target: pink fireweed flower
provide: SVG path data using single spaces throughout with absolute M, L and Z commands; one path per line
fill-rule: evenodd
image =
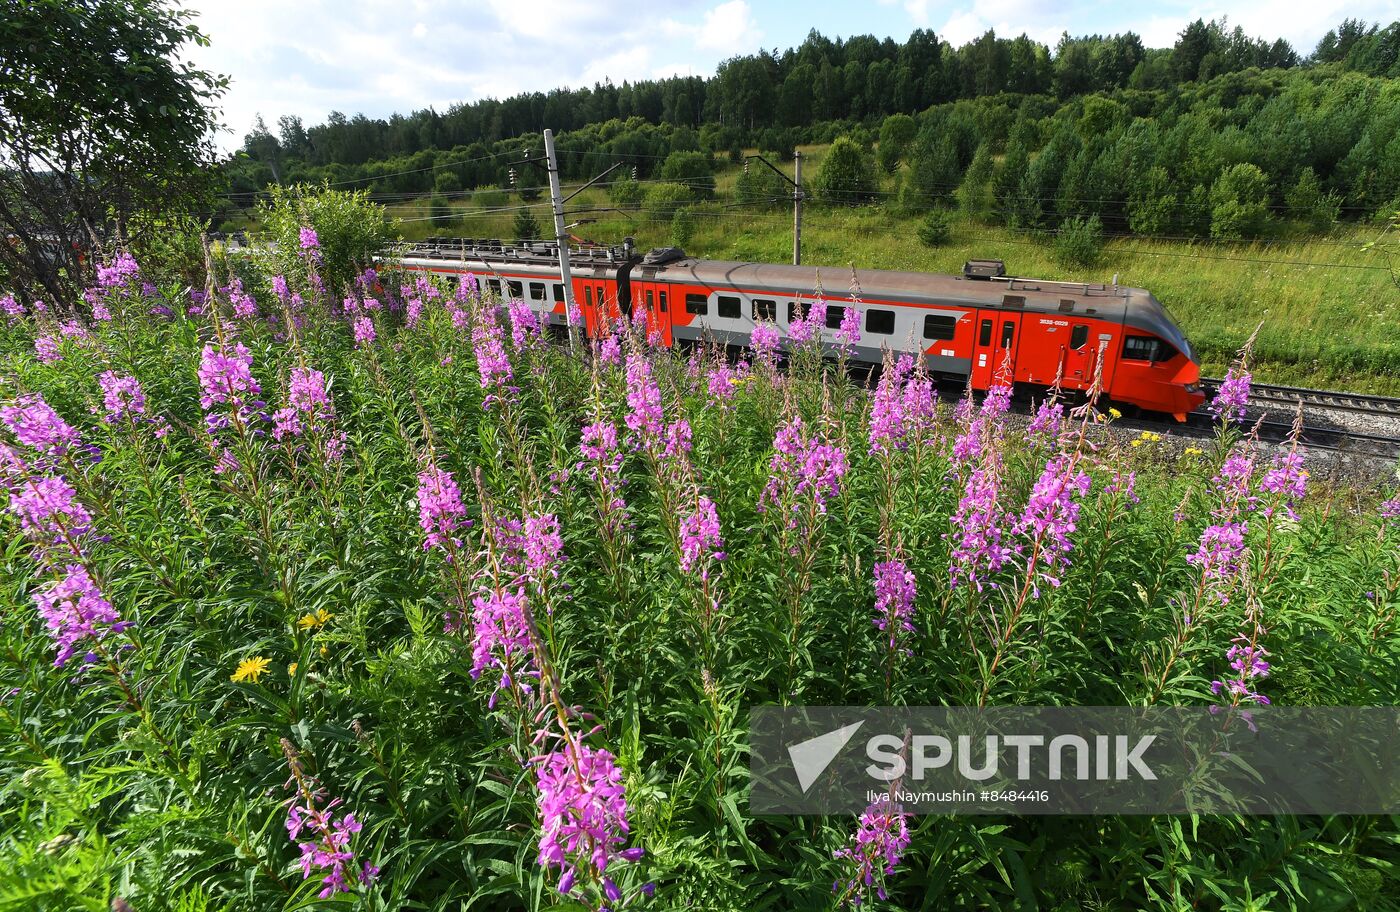
M 436 547 L 451 551 L 461 547 L 461 541 L 454 536 L 463 525 L 466 509 L 462 501 L 460 491 L 450 471 L 443 470 L 434 464 L 418 474 L 417 500 L 421 527 L 427 534 L 423 544 L 424 551 Z
M 44 333 L 36 336 L 34 344 L 35 357 L 40 363 L 47 364 L 57 363 L 63 359 L 59 338 L 49 333 Z
M 511 330 L 512 347 L 518 352 L 526 350 L 541 341 L 543 331 L 540 318 L 532 308 L 522 299 L 511 299 L 507 304 L 507 314 Z
M 566 897 L 582 886 L 578 876 L 597 882 L 610 908 L 617 908 L 622 896 L 606 872 L 616 861 L 635 862 L 643 856 L 640 848 L 624 849 L 629 837 L 628 810 L 622 772 L 610 752 L 581 743 L 567 744 L 534 761 L 541 829 L 537 862 L 542 868 L 561 871 L 558 889 Z
M 1270 654 L 1264 647 L 1253 642 L 1247 637 L 1241 635 L 1234 638 L 1226 654 L 1227 661 L 1236 674 L 1223 680 L 1213 680 L 1210 685 L 1211 692 L 1218 696 L 1224 693 L 1228 694 L 1234 706 L 1244 702 L 1266 705 L 1271 703 L 1268 697 L 1258 692 L 1256 682 L 1270 676 L 1271 664 L 1265 660 Z
M 706 388 L 711 401 L 723 404 L 728 402 L 734 398 L 737 384 L 741 382 L 742 374 L 731 367 L 726 359 L 721 357 L 711 368 L 707 376 Z
M 1016 528 L 1017 534 L 1038 545 L 1035 554 L 1035 565 L 1027 568 L 1033 576 L 1032 586 L 1034 595 L 1039 596 L 1039 581 L 1047 582 L 1053 588 L 1058 588 L 1064 570 L 1068 568 L 1072 544 L 1069 537 L 1075 530 L 1081 506 L 1078 500 L 1088 493 L 1091 482 L 1088 474 L 1080 470 L 1070 456 L 1061 453 L 1048 461 L 1034 488 Z
M 614 334 L 609 334 L 597 343 L 597 357 L 600 363 L 615 366 L 622 364 L 622 352 L 619 338 Z
M 300 248 L 303 250 L 312 251 L 319 250 L 320 245 L 317 231 L 307 226 L 301 226 L 299 233 Z
M 1299 519 L 1293 507 L 1305 496 L 1308 477 L 1308 472 L 1303 467 L 1303 456 L 1294 450 L 1281 453 L 1275 458 L 1272 465 L 1264 474 L 1258 485 L 1261 493 L 1274 495 L 1280 502 L 1286 516 L 1295 521 Z M 1274 506 L 1267 506 L 1261 511 L 1266 518 L 1271 518 L 1274 514 Z
M 291 293 L 285 276 L 279 274 L 272 277 L 271 284 L 274 293 L 283 303 L 287 303 L 290 299 Z
M 334 809 L 342 803 L 339 799 L 332 800 L 322 809 L 316 808 L 314 799 L 308 799 L 308 804 L 301 806 L 294 800 L 289 809 L 286 824 L 289 840 L 296 843 L 301 853 L 299 862 L 306 880 L 314 873 L 322 874 L 322 889 L 318 895 L 323 900 L 341 892 L 351 892 L 350 880 L 354 879 L 364 886 L 373 883 L 380 869 L 366 862 L 361 868 L 354 865 L 355 856 L 351 849 L 352 838 L 362 830 L 362 824 L 353 813 L 347 813 L 337 819 L 333 815 Z
M 119 633 L 131 625 L 121 620 L 116 610 L 105 598 L 83 564 L 68 564 L 59 579 L 47 584 L 32 596 L 56 648 L 55 667 L 63 667 L 80 648 L 93 648 L 111 633 Z M 83 664 L 90 664 L 98 658 L 89 651 Z
M 525 575 L 540 585 L 548 578 L 558 576 L 558 565 L 562 559 L 563 542 L 557 517 L 553 513 L 526 517 L 523 523 L 521 542 Z
M 855 870 L 845 883 L 833 883 L 833 892 L 841 895 L 843 900 L 859 904 L 872 888 L 882 901 L 888 898 L 884 879 L 893 874 L 911 839 L 906 816 L 897 805 L 893 805 L 885 798 L 868 806 L 862 814 L 852 844 L 836 851 L 833 857 L 849 859 L 854 863 Z
M 1135 493 L 1136 477 L 1135 471 L 1130 471 L 1126 473 L 1115 472 L 1112 480 L 1105 487 L 1103 492 L 1107 495 L 1123 495 L 1129 502 L 1136 504 L 1140 502 L 1140 497 Z
M 952 586 L 973 585 L 981 592 L 991 578 L 1003 568 L 1016 552 L 1008 542 L 1007 518 L 999 502 L 999 480 L 994 470 L 978 465 L 968 476 L 963 495 L 957 506 L 951 522 L 955 532 L 948 534 L 952 541 L 950 574 Z
M 1215 595 L 1222 604 L 1228 602 L 1230 590 L 1242 571 L 1246 548 L 1245 539 L 1248 529 L 1247 523 L 1238 521 L 1210 525 L 1203 531 L 1197 551 L 1185 557 L 1188 563 L 1201 569 L 1204 586 Z
M 20 481 L 10 497 L 8 510 L 19 519 L 23 533 L 45 546 L 67 544 L 70 550 L 78 550 L 77 540 L 91 528 L 91 515 L 77 498 L 76 492 L 61 475 L 26 478 Z
M 128 253 L 123 252 L 107 264 L 98 264 L 97 271 L 98 286 L 103 290 L 111 289 L 127 285 L 128 281 L 139 275 L 139 266 L 136 260 Z
M 481 388 L 490 392 L 482 404 L 487 409 L 497 400 L 499 392 L 509 391 L 508 383 L 513 379 L 513 371 L 503 341 L 502 329 L 494 313 L 486 309 L 472 326 L 471 335 Z
M 62 457 L 80 444 L 80 433 L 60 417 L 39 394 L 27 394 L 19 397 L 14 405 L 0 406 L 0 419 L 20 444 L 41 455 L 53 458 Z
M 241 411 L 249 404 L 244 398 L 260 395 L 261 388 L 251 373 L 252 355 L 241 342 L 235 343 L 231 353 L 226 349 L 216 349 L 213 344 L 206 344 L 203 350 L 198 375 L 202 391 L 200 406 L 207 411 L 218 405 L 228 404 Z
M 756 362 L 770 365 L 774 363 L 781 337 L 780 331 L 774 322 L 758 322 L 751 333 L 750 343 Z
M 1251 389 L 1251 374 L 1243 365 L 1229 369 L 1208 409 L 1221 423 L 1243 420 Z
M 905 412 L 905 401 L 903 393 L 903 383 L 913 364 L 911 359 L 904 357 L 882 373 L 872 401 L 868 436 L 871 454 L 888 454 L 893 450 L 902 450 L 906 448 L 909 422 Z
M 760 512 L 769 506 L 785 507 L 794 513 L 789 519 L 789 527 L 796 528 L 804 498 L 809 498 L 816 513 L 824 515 L 829 498 L 837 496 L 848 467 L 844 452 L 815 434 L 807 436 L 801 416 L 795 416 L 782 425 L 775 436 L 774 453 L 770 460 L 770 476 L 760 499 Z
M 632 351 L 626 357 L 626 397 L 629 410 L 624 420 L 627 427 L 633 432 L 634 446 L 643 446 L 662 432 L 663 425 L 663 410 L 660 390 L 652 375 L 652 365 L 644 354 Z
M 229 287 L 225 290 L 229 298 L 234 317 L 238 319 L 254 319 L 260 314 L 255 299 L 246 292 L 240 279 L 235 276 Z
M 356 347 L 365 347 L 371 345 L 376 340 L 377 336 L 373 321 L 367 314 L 355 318 L 353 325 L 353 336 Z
M 899 648 L 899 642 L 903 634 L 913 634 L 915 630 L 912 620 L 916 590 L 916 577 L 902 561 L 892 560 L 875 564 L 873 569 L 876 595 L 874 626 L 888 635 L 888 648 L 892 653 Z
M 103 422 L 110 425 L 123 418 L 135 421 L 146 415 L 146 397 L 138 380 L 133 376 L 121 376 L 108 369 L 98 377 L 103 396 L 103 404 L 105 411 L 102 417 Z
M 0 313 L 4 314 L 8 323 L 12 325 L 19 320 L 25 315 L 25 310 L 24 306 L 21 302 L 17 301 L 13 294 L 6 294 L 0 297 Z
M 1059 439 L 1065 414 L 1063 405 L 1055 398 L 1046 398 L 1040 403 L 1031 421 L 1027 427 L 1027 435 L 1032 442 L 1054 445 Z
M 1382 503 L 1379 509 L 1379 515 L 1383 523 L 1387 521 L 1400 522 L 1400 494 Z
M 680 527 L 681 569 L 688 574 L 699 568 L 702 579 L 709 579 L 709 561 L 721 561 L 725 559 L 724 544 L 715 505 L 711 499 L 704 495 L 700 495 L 694 512 L 683 518 Z
M 861 340 L 860 325 L 860 311 L 853 305 L 847 305 L 844 309 L 840 325 L 834 335 L 843 350 L 848 351 Z
M 528 616 L 529 606 L 524 588 L 484 590 L 473 598 L 472 624 L 473 648 L 473 664 L 469 673 L 475 681 L 487 669 L 497 669 L 500 673 L 499 683 L 489 702 L 492 709 L 501 690 L 518 686 L 522 692 L 530 693 L 524 678 L 536 676 Z
M 688 455 L 692 448 L 692 429 L 687 419 L 681 418 L 666 427 L 664 436 L 665 442 L 662 457 L 668 459 L 676 459 Z

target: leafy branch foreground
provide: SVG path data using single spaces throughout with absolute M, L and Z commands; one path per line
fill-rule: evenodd
M 803 341 L 785 374 L 775 370 L 773 327 L 756 331 L 751 362 L 655 349 L 640 326 L 603 340 L 585 360 L 546 344 L 527 306 L 484 299 L 472 280 L 451 288 L 368 273 L 329 295 L 319 235 L 303 228 L 282 275 L 220 272 L 212 299 L 147 284 L 130 257 L 102 268 L 89 322 L 4 298 L 1 458 L 8 495 L 0 644 L 0 909 L 543 908 L 817 909 L 863 901 L 892 908 L 1396 909 L 1397 822 L 1394 818 L 911 817 L 877 804 L 860 818 L 755 818 L 746 811 L 746 710 L 760 703 L 1390 705 L 1397 699 L 1400 502 L 1312 484 L 1295 449 L 1270 455 L 1237 422 L 1249 375 L 1237 368 L 1216 403 L 1222 431 L 1206 450 L 1169 451 L 1156 435 L 1109 434 L 1113 414 L 1043 402 L 1027 427 L 1010 425 L 1005 388 L 949 411 L 913 364 L 889 362 L 873 396 L 852 388 Z M 826 323 L 818 301 L 795 339 Z

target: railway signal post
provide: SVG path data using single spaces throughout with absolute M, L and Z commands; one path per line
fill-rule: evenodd
M 790 178 L 778 168 L 761 155 L 757 154 L 745 156 L 744 169 L 747 174 L 750 160 L 757 159 L 785 181 L 792 187 L 792 197 L 794 205 L 794 222 L 792 265 L 800 265 L 801 251 L 801 216 L 804 193 L 802 185 L 802 162 L 800 150 L 794 150 L 795 172 L 794 178 Z

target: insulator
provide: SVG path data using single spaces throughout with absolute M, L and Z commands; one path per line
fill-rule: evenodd
M 631 176 L 633 181 L 636 181 L 638 178 L 638 167 L 634 164 L 631 169 Z

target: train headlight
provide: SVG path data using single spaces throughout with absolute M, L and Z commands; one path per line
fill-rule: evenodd
M 1186 385 L 1185 388 L 1186 392 L 1194 394 L 1200 392 L 1200 388 L 1199 383 L 1194 382 Z

